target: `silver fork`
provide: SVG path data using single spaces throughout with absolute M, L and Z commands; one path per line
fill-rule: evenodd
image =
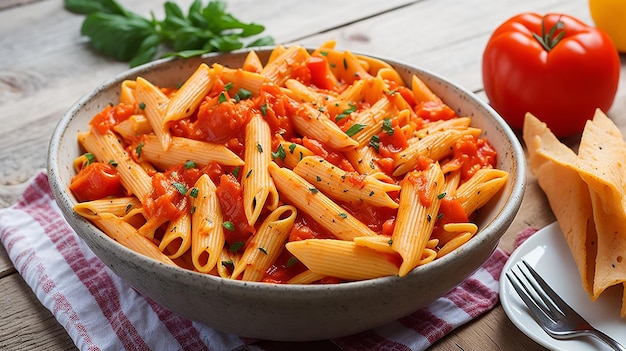
M 526 261 L 522 260 L 525 270 L 518 262 L 515 266 L 523 278 L 511 268 L 506 274 L 507 278 L 530 311 L 532 315 L 539 325 L 551 336 L 556 339 L 568 339 L 583 336 L 593 336 L 604 342 L 615 350 L 622 351 L 626 351 L 626 347 L 602 332 L 596 329 L 592 326 L 555 293 L 531 266 Z

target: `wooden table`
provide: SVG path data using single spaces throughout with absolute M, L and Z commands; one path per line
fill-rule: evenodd
M 265 24 L 267 34 L 272 35 L 278 43 L 295 43 L 316 46 L 329 39 L 337 39 L 338 48 L 392 58 L 411 63 L 439 73 L 484 98 L 481 76 L 481 55 L 490 34 L 501 22 L 518 13 L 526 11 L 569 13 L 591 24 L 586 0 L 425 0 L 307 1 L 285 0 L 271 2 L 233 0 L 228 3 L 228 9 L 241 19 Z M 47 145 L 53 128 L 64 112 L 80 97 L 111 77 L 127 69 L 127 64 L 113 61 L 91 51 L 86 39 L 80 36 L 79 31 L 83 17 L 65 11 L 60 0 L 3 0 L 0 4 L 0 209 L 14 203 L 30 177 L 45 168 Z M 75 346 L 64 330 L 39 302 L 12 265 L 4 249 L 0 245 L 0 350 L 74 350 Z M 500 305 L 490 312 L 453 332 L 434 345 L 431 349 L 452 350 L 534 350 L 542 348 L 523 334 L 509 321 Z M 544 197 L 531 174 L 520 213 L 501 241 L 501 248 L 511 251 L 516 233 L 529 226 L 540 228 L 555 220 Z M 621 90 L 609 114 L 624 131 L 626 127 L 626 57 L 622 56 Z M 162 17 L 161 1 L 118 0 L 125 6 L 141 14 L 147 14 L 153 9 L 157 17 Z M 265 348 L 277 350 L 300 349 L 334 349 L 328 342 L 304 344 L 264 343 Z M 186 8 L 190 0 L 180 0 L 180 4 Z

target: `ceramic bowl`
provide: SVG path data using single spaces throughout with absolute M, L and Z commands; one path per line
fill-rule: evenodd
M 474 238 L 452 253 L 414 270 L 403 278 L 393 276 L 363 281 L 324 285 L 279 285 L 264 283 L 254 283 L 230 280 L 169 266 L 140 255 L 120 245 L 73 211 L 76 201 L 67 188 L 73 175 L 72 160 L 81 153 L 76 137 L 78 132 L 87 130 L 90 119 L 106 105 L 118 101 L 120 81 L 141 76 L 162 86 L 175 86 L 191 74 L 201 62 L 212 63 L 216 62 L 233 67 L 240 67 L 247 52 L 236 52 L 186 60 L 173 59 L 157 61 L 128 71 L 99 86 L 72 106 L 59 122 L 49 144 L 48 175 L 56 199 L 70 225 L 104 263 L 129 284 L 172 311 L 218 330 L 252 338 L 288 341 L 302 341 L 324 339 L 349 335 L 373 328 L 407 315 L 430 303 L 453 288 L 481 266 L 494 250 L 503 234 L 514 218 L 521 203 L 525 186 L 525 161 L 522 149 L 515 135 L 496 112 L 470 92 L 435 74 L 411 65 L 383 58 L 395 67 L 407 83 L 415 73 L 446 103 L 460 115 L 473 117 L 472 125 L 482 129 L 498 153 L 498 167 L 510 173 L 508 182 L 500 195 L 482 209 L 476 221 L 480 230 Z M 257 51 L 262 60 L 268 56 L 270 48 Z

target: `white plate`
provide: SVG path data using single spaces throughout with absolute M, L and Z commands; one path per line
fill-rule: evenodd
M 506 278 L 505 273 L 514 265 L 523 259 L 527 261 L 566 302 L 594 326 L 626 346 L 626 321 L 620 318 L 622 291 L 621 287 L 613 287 L 607 290 L 593 303 L 583 288 L 577 268 L 558 224 L 555 222 L 538 231 L 514 251 L 505 265 L 500 278 L 500 297 L 503 308 L 510 319 L 519 329 L 536 342 L 552 350 L 566 351 L 611 350 L 607 346 L 592 337 L 588 337 L 566 340 L 557 340 L 552 338 L 542 330 L 532 317 L 524 304 Z

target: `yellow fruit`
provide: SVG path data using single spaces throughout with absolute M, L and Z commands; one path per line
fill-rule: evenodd
M 605 31 L 612 40 L 618 51 L 626 53 L 626 0 L 589 0 L 589 5 L 591 16 L 596 26 L 597 27 Z

